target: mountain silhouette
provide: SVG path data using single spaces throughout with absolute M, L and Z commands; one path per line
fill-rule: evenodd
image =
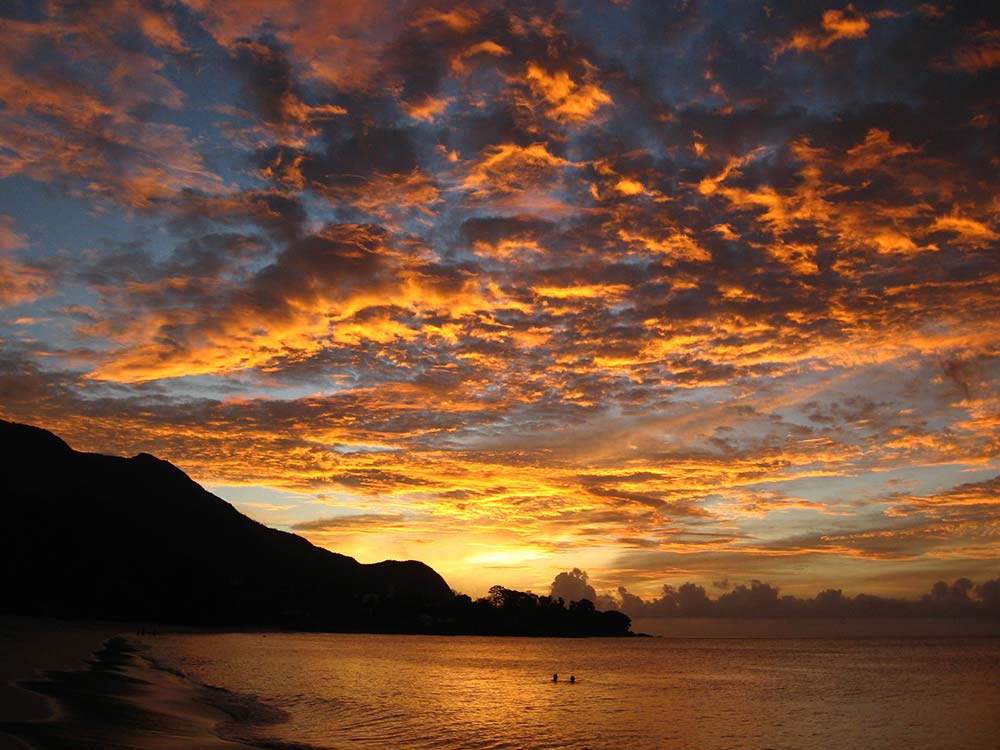
M 40 428 L 0 420 L 0 459 L 3 521 L 0 528 L 0 611 L 5 613 L 215 625 L 269 626 L 368 631 L 418 630 L 433 611 L 450 603 L 454 596 L 442 577 L 425 564 L 414 561 L 367 564 L 317 547 L 296 535 L 267 527 L 238 512 L 233 506 L 202 488 L 174 465 L 146 453 L 124 458 L 75 451 L 54 434 Z

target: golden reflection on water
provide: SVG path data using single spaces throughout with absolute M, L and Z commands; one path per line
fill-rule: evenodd
M 164 637 L 154 644 L 155 654 L 210 683 L 257 696 L 292 714 L 286 724 L 241 724 L 227 729 L 233 737 L 348 749 L 417 748 L 687 748 L 705 750 L 740 747 L 829 748 L 996 748 L 1000 732 L 1000 641 L 993 639 L 783 639 L 524 639 L 349 635 L 241 634 Z

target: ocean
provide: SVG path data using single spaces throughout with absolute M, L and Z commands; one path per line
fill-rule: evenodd
M 818 748 L 902 750 L 996 750 L 1000 745 L 1000 638 L 906 638 L 700 638 L 560 639 L 319 634 L 163 635 L 143 640 L 137 655 L 149 671 L 181 680 L 230 717 L 212 730 L 226 739 L 260 747 L 345 750 L 428 749 L 718 750 L 734 748 Z

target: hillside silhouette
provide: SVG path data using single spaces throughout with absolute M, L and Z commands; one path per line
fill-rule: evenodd
M 369 565 L 317 547 L 299 536 L 263 526 L 201 487 L 174 465 L 143 453 L 128 459 L 76 451 L 49 431 L 0 420 L 0 465 L 3 471 L 4 523 L 0 529 L 0 609 L 9 613 L 211 624 L 307 626 L 341 629 L 401 626 L 401 620 L 450 601 L 453 595 L 443 578 L 424 563 L 388 561 Z M 395 621 L 375 622 L 375 615 L 392 605 Z
M 454 594 L 439 573 L 417 560 L 362 564 L 352 558 L 316 547 L 300 536 L 263 526 L 197 484 L 176 466 L 145 453 L 125 458 L 75 451 L 60 438 L 40 428 L 0 420 L 0 462 L 4 524 L 0 525 L 0 613 L 172 623 L 211 626 L 268 627 L 346 631 L 458 633 L 529 635 L 629 635 L 630 620 L 623 613 L 598 613 L 591 602 L 552 602 L 497 586 L 485 600 Z

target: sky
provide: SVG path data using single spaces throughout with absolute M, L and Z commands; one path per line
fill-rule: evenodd
M 7 1 L 0 8 L 0 383 L 0 416 L 49 428 L 78 449 L 123 455 L 147 451 L 171 462 L 252 517 L 363 561 L 420 558 L 458 590 L 481 596 L 493 583 L 545 593 L 555 573 L 580 567 L 599 594 L 620 587 L 644 596 L 685 580 L 719 588 L 761 578 L 792 594 L 835 587 L 851 593 L 915 596 L 939 579 L 996 577 L 1000 570 L 1000 224 L 998 125 L 1000 30 L 987 2 L 905 2 L 429 2 L 212 0 Z

